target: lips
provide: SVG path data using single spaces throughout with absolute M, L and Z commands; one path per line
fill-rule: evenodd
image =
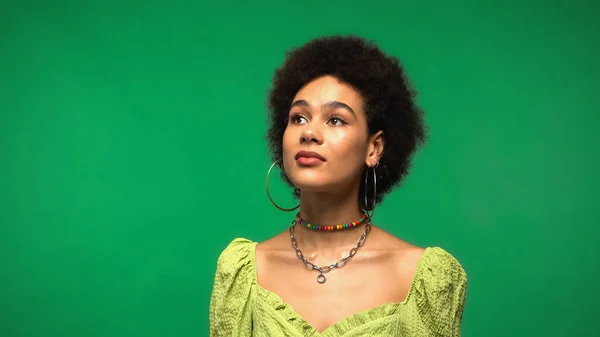
M 295 159 L 298 160 L 301 158 L 313 158 L 313 160 L 316 159 L 324 162 L 326 159 L 319 154 L 315 152 L 311 151 L 300 151 L 296 154 Z

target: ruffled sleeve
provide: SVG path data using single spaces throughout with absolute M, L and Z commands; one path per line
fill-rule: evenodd
M 467 275 L 460 263 L 449 253 L 439 247 L 432 247 L 424 254 L 422 264 L 419 269 L 419 273 L 415 288 L 417 309 L 424 324 L 433 336 L 445 336 L 458 337 L 462 334 L 460 329 L 464 308 L 467 284 Z
M 229 336 L 250 336 L 252 332 L 251 302 L 250 292 L 252 288 L 253 272 L 253 264 L 251 260 L 251 249 L 253 249 L 253 242 L 246 239 L 239 238 L 234 240 L 223 250 L 218 259 L 216 273 L 210 303 L 210 337 Z

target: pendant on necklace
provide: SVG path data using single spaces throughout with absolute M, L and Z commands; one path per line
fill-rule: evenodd
M 317 278 L 318 283 L 322 284 L 326 282 L 326 276 L 321 272 Z

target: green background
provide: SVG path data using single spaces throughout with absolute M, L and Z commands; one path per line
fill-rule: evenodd
M 401 59 L 420 94 L 419 103 L 426 110 L 431 139 L 416 157 L 411 175 L 378 209 L 374 222 L 401 238 L 422 246 L 442 246 L 458 258 L 469 274 L 469 289 L 462 331 L 468 336 L 597 336 L 600 221 L 598 203 L 600 156 L 598 151 L 600 54 L 600 5 L 591 1 L 426 1 L 356 1 L 243 1 L 202 4 L 198 1 L 1 1 L 0 14 L 0 337 L 74 336 L 208 336 L 208 306 L 217 255 L 235 236 L 260 241 L 286 229 L 293 217 L 270 206 L 263 187 L 269 163 L 264 135 L 266 130 L 265 101 L 273 70 L 282 62 L 285 51 L 321 34 L 356 33 L 376 41 L 382 48 Z M 284 205 L 293 205 L 290 190 L 277 178 L 272 181 L 274 198 Z

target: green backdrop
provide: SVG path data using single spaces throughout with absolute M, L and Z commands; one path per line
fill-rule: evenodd
M 272 74 L 288 49 L 323 34 L 354 33 L 373 39 L 385 50 L 400 57 L 420 94 L 419 102 L 426 111 L 431 139 L 416 157 L 411 175 L 377 210 L 375 223 L 415 245 L 444 247 L 460 260 L 470 276 L 463 330 L 465 336 L 590 336 L 597 332 L 600 221 L 598 206 L 600 157 L 598 149 L 600 69 L 599 4 L 592 1 L 417 1 L 364 1 L 242 1 L 221 3 L 138 1 L 1 1 L 0 9 L 0 337 L 137 336 L 208 336 L 208 307 L 217 254 L 236 236 L 261 241 L 286 229 L 293 216 L 273 209 L 264 192 L 264 180 L 269 164 L 264 136 L 266 128 L 265 101 Z M 289 188 L 274 178 L 273 196 L 284 205 L 293 204 Z

